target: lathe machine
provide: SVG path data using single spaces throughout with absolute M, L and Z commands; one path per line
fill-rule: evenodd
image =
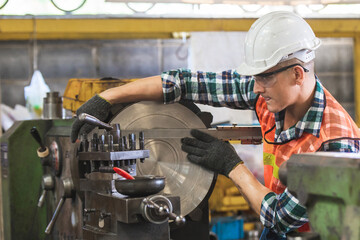
M 191 128 L 201 129 L 223 140 L 240 140 L 244 143 L 261 143 L 261 133 L 259 127 L 227 127 L 214 129 L 210 129 L 211 115 L 200 111 L 195 105 L 185 103 L 166 105 L 149 102 L 141 102 L 122 107 L 117 106 L 113 110 L 113 117 L 109 124 L 95 123 L 97 127 L 88 134 L 80 136 L 78 143 L 72 144 L 70 138 L 72 119 L 59 119 L 37 120 L 18 122 L 1 137 L 1 156 L 2 216 L 4 220 L 3 239 L 143 239 L 209 239 L 208 199 L 212 191 L 216 177 L 213 173 L 189 162 L 181 148 L 180 138 L 188 136 Z M 124 171 L 136 179 L 128 181 L 114 171 L 114 167 Z M 90 116 L 83 116 L 83 121 L 89 122 L 94 121 Z

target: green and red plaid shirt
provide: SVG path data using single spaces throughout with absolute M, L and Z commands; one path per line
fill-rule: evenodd
M 254 81 L 253 77 L 239 75 L 235 70 L 230 70 L 216 73 L 210 72 L 192 72 L 187 69 L 172 70 L 174 71 L 165 72 L 161 75 L 163 87 L 164 99 L 164 103 L 171 103 L 179 101 L 181 99 L 189 100 L 197 103 L 209 105 L 217 107 L 227 107 L 235 109 L 254 109 L 257 96 L 253 91 L 254 85 Z M 300 227 L 308 221 L 305 207 L 299 204 L 299 201 L 285 189 L 284 193 L 278 195 L 272 192 L 266 195 L 262 202 L 261 209 L 260 219 L 264 226 L 271 229 L 280 236 L 285 236 L 284 234 Z M 302 119 L 296 124 L 283 132 L 284 115 L 284 111 L 275 114 L 276 126 L 276 132 L 274 141 L 279 143 L 300 138 L 304 132 L 310 133 L 317 137 L 319 136 L 323 113 L 325 106 L 323 86 L 317 78 L 315 95 L 312 105 Z M 359 152 L 360 148 L 360 141 L 345 139 L 325 143 L 319 151 L 354 152 Z

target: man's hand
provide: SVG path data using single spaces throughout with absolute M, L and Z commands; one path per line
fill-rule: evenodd
M 104 121 L 108 118 L 112 104 L 106 100 L 98 95 L 96 95 L 90 99 L 79 108 L 76 112 L 77 116 L 78 116 L 82 113 L 86 113 L 93 116 L 97 118 L 101 121 Z M 76 119 L 73 124 L 72 126 L 71 137 L 71 141 L 74 143 L 78 137 L 80 135 L 84 133 L 89 133 L 94 127 L 93 125 L 87 124 L 83 122 L 78 119 Z
M 187 158 L 192 162 L 200 165 L 208 169 L 219 173 L 228 177 L 228 175 L 238 164 L 242 164 L 243 162 L 239 157 L 232 146 L 227 142 L 222 141 L 212 136 L 198 130 L 195 129 L 191 130 L 191 135 L 195 138 L 184 138 L 181 140 L 182 144 L 182 150 L 188 153 Z

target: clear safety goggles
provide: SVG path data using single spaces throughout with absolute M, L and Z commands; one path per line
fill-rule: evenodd
M 256 83 L 263 87 L 268 88 L 273 86 L 276 81 L 276 79 L 274 76 L 279 73 L 287 70 L 295 66 L 299 66 L 303 68 L 304 72 L 309 72 L 309 70 L 304 67 L 300 64 L 296 63 L 298 64 L 294 64 L 275 70 L 275 71 L 259 74 L 254 76 Z

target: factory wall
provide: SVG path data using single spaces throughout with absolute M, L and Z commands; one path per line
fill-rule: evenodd
M 62 95 L 70 78 L 99 78 L 106 77 L 129 78 L 139 78 L 157 75 L 163 71 L 175 68 L 187 66 L 187 54 L 188 45 L 180 40 L 173 40 L 125 40 L 53 41 L 37 41 L 38 55 L 38 68 L 52 91 L 58 91 Z M 24 93 L 23 88 L 29 84 L 33 73 L 33 46 L 32 42 L 15 42 L 11 41 L 9 42 L 0 42 L 0 68 L 1 90 L 1 99 L 3 103 L 12 107 L 16 104 L 25 105 Z
M 188 52 L 190 41 L 184 43 L 180 40 L 174 39 L 166 39 L 164 40 L 80 40 L 58 41 L 38 41 L 38 67 L 46 81 L 52 91 L 58 91 L 62 96 L 69 78 L 99 78 L 103 77 L 138 78 L 156 75 L 163 71 L 188 66 Z M 322 82 L 353 117 L 355 116 L 354 101 L 354 93 L 353 40 L 349 38 L 325 38 L 321 48 L 317 51 L 316 66 L 316 72 Z M 28 41 L 1 41 L 0 46 L 0 64 L 1 96 L 2 103 L 12 107 L 16 104 L 25 105 L 23 88 L 29 84 L 33 71 L 33 43 Z
M 354 120 L 355 118 L 354 77 L 354 44 L 352 38 L 326 38 L 322 40 L 322 45 L 316 52 L 316 62 L 315 60 L 316 67 L 315 71 L 322 83 L 350 114 Z

